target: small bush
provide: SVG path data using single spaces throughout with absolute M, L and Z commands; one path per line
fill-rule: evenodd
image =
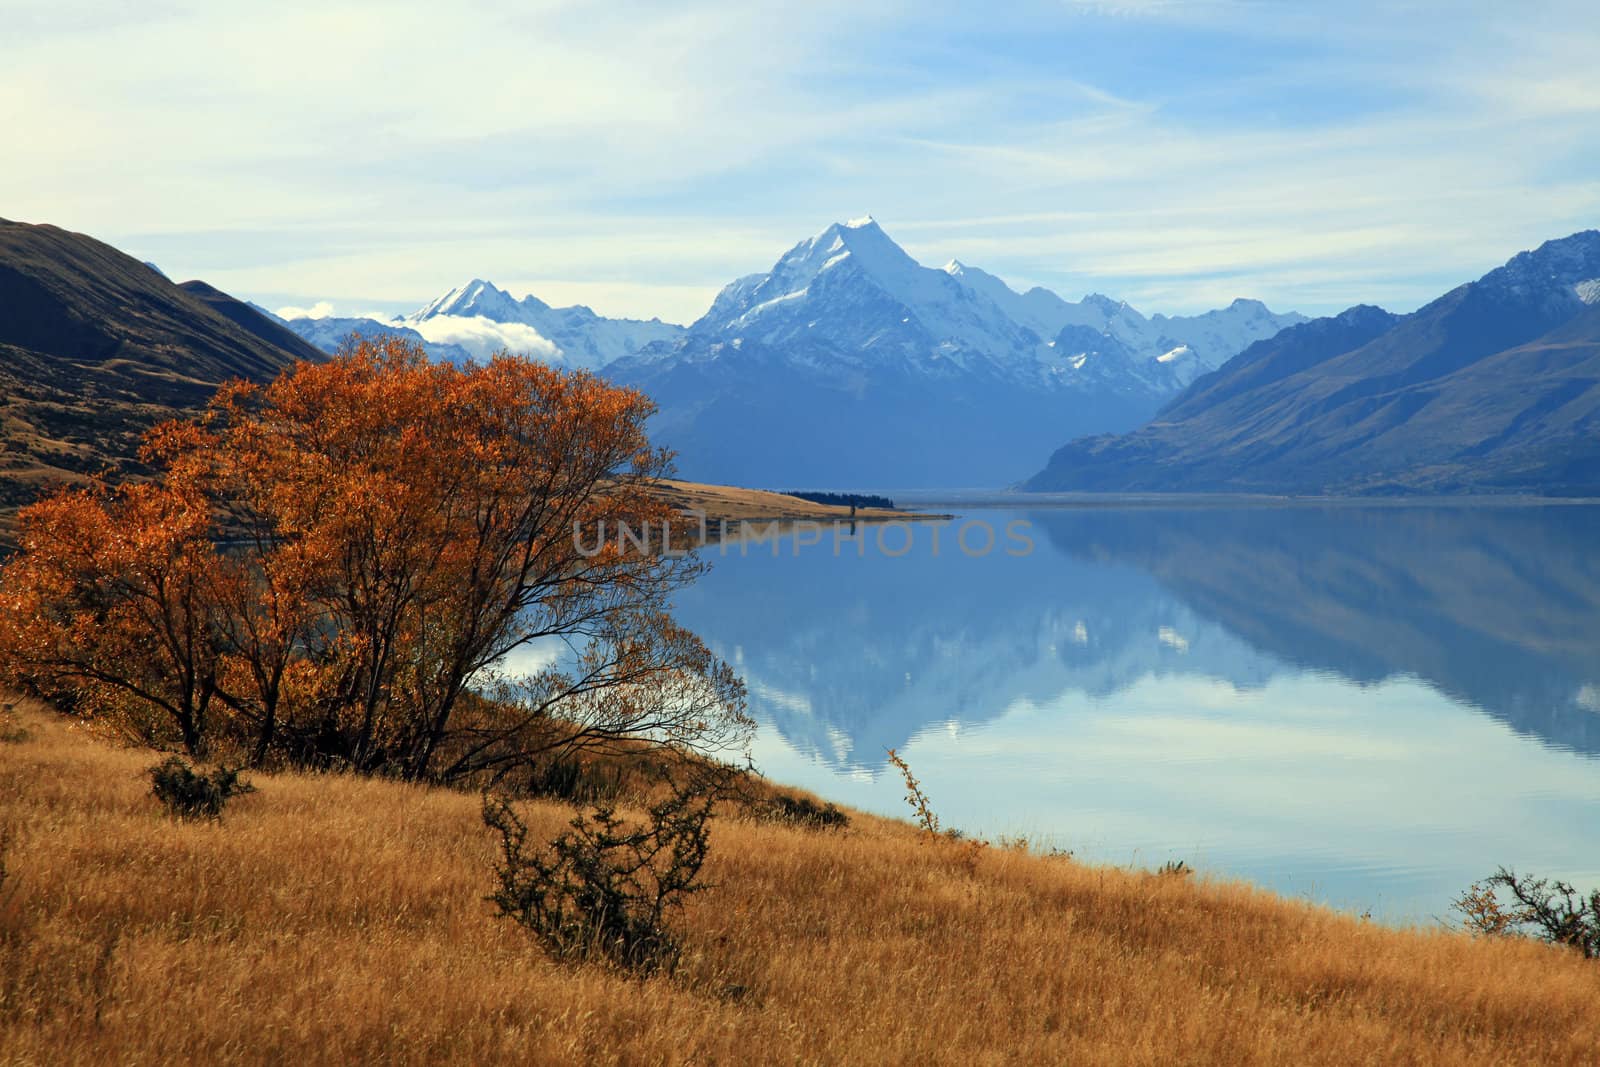
M 778 793 L 766 809 L 769 816 L 775 820 L 819 830 L 843 829 L 849 826 L 849 815 L 831 803 L 819 804 L 807 797 L 794 797 Z
M 531 931 L 551 955 L 559 959 L 601 958 L 640 975 L 675 969 L 682 948 L 664 920 L 690 894 L 709 888 L 698 879 L 709 845 L 709 819 L 721 792 L 721 783 L 701 775 L 684 785 L 669 781 L 670 796 L 648 808 L 644 825 L 628 826 L 607 805 L 596 806 L 590 816 L 579 815 L 547 848 L 533 855 L 528 852 L 527 828 L 506 799 L 484 796 L 483 821 L 500 835 L 501 862 L 495 871 L 499 887 L 489 898 L 503 914 Z
M 199 773 L 180 757 L 172 756 L 148 772 L 153 782 L 152 792 L 172 814 L 183 818 L 196 817 L 219 818 L 226 803 L 234 796 L 255 792 L 254 786 L 239 779 L 240 769 L 220 766 L 209 775 Z
M 1165 861 L 1157 871 L 1158 876 L 1187 877 L 1193 873 L 1193 869 L 1182 859 Z
M 1600 958 L 1600 889 L 1593 890 L 1586 897 L 1567 882 L 1518 875 L 1503 866 L 1493 876 L 1473 884 L 1452 906 L 1463 915 L 1463 925 L 1473 932 L 1488 936 L 1531 936 L 1544 941 L 1577 949 L 1586 958 Z M 1501 903 L 1500 891 L 1509 894 L 1510 903 Z

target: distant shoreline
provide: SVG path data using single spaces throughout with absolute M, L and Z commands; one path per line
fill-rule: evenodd
M 897 504 L 919 508 L 1113 509 L 1270 508 L 1328 507 L 1375 509 L 1440 508 L 1505 508 L 1600 505 L 1600 498 L 1493 494 L 1374 496 L 1305 496 L 1233 493 L 1035 493 L 1000 490 L 904 490 L 894 494 Z
M 955 516 L 901 508 L 858 508 L 813 502 L 783 492 L 678 480 L 666 480 L 657 484 L 654 492 L 661 499 L 681 512 L 703 515 L 708 525 L 714 527 L 719 523 L 776 523 L 789 524 L 810 521 L 876 523 L 949 519 Z

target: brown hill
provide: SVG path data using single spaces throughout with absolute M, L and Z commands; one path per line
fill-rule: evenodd
M 1600 231 L 1584 231 L 1521 254 L 1475 282 L 1458 287 L 1404 318 L 1368 306 L 1293 327 L 1253 346 L 1192 386 L 1145 427 L 1124 435 L 1081 438 L 1062 447 L 1025 488 L 1049 491 L 1184 491 L 1312 494 L 1515 493 L 1558 496 L 1600 496 L 1600 304 L 1592 303 L 1594 280 L 1600 277 Z
M 296 359 L 324 359 L 324 354 L 238 301 L 200 282 L 177 286 L 145 264 L 95 239 L 47 225 L 33 225 L 0 219 L 0 516 L 6 517 L 47 485 L 78 480 L 106 468 L 137 474 L 136 452 L 141 434 L 156 422 L 204 403 L 219 383 L 232 378 L 269 379 Z

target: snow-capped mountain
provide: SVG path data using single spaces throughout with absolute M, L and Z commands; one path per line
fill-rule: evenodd
M 720 292 L 709 311 L 676 342 L 653 344 L 605 368 L 608 377 L 644 388 L 660 405 L 655 435 L 680 453 L 680 470 L 689 477 L 759 484 L 809 484 L 838 486 L 999 485 L 1021 476 L 1030 455 L 1053 434 L 1098 432 L 1137 424 L 1199 374 L 1233 355 L 1232 338 L 1241 345 L 1301 318 L 1275 315 L 1251 301 L 1195 318 L 1146 318 L 1124 303 L 1094 295 L 1075 305 L 1041 288 L 1020 295 L 992 275 L 954 263 L 942 270 L 919 265 L 869 217 L 835 224 L 788 250 L 768 272 L 740 278 Z M 456 299 L 493 300 L 493 295 L 463 292 Z
M 262 308 L 256 308 L 263 313 L 284 324 L 303 339 L 326 352 L 336 352 L 350 337 L 373 338 L 385 335 L 396 335 L 407 341 L 423 346 L 432 359 L 462 363 L 472 355 L 467 349 L 459 345 L 429 341 L 416 331 L 393 320 L 383 321 L 368 317 L 304 316 L 284 318 Z
M 1148 335 L 1154 336 L 1154 347 L 1164 350 L 1160 359 L 1170 360 L 1177 357 L 1176 348 L 1186 349 L 1197 361 L 1202 371 L 1213 370 L 1255 342 L 1273 337 L 1285 328 L 1308 321 L 1307 317 L 1296 312 L 1274 313 L 1260 300 L 1237 298 L 1226 307 L 1191 316 L 1167 316 L 1157 313 L 1148 319 Z
M 506 292 L 481 279 L 475 279 L 465 285 L 452 289 L 406 318 L 418 321 L 443 316 L 483 317 L 500 322 L 524 322 L 522 305 Z
M 1252 343 L 1272 336 L 1284 328 L 1307 320 L 1295 312 L 1276 314 L 1257 300 L 1237 299 L 1227 307 L 1192 316 L 1143 315 L 1126 303 L 1100 294 L 1091 294 L 1075 304 L 1040 286 L 1019 294 L 998 277 L 952 259 L 943 270 L 971 292 L 987 297 L 1014 319 L 1045 339 L 1055 338 L 1059 348 L 1061 331 L 1076 328 L 1073 335 L 1082 338 L 1081 328 L 1108 335 L 1135 356 L 1170 365 L 1182 384 L 1219 365 Z M 1067 354 L 1077 355 L 1096 350 L 1091 346 Z
M 708 312 L 688 328 L 661 322 L 602 318 L 585 306 L 555 308 L 530 295 L 519 298 L 478 277 L 406 315 L 389 320 L 292 319 L 291 329 L 329 351 L 353 333 L 397 332 L 422 341 L 436 358 L 460 360 L 505 348 L 644 388 L 660 407 L 653 434 L 678 452 L 685 476 L 745 484 L 834 486 L 1000 485 L 1021 477 L 1065 435 L 1131 430 L 1191 382 L 1251 343 L 1303 319 L 1244 299 L 1201 316 L 1144 316 L 1124 302 L 1094 293 L 1075 304 L 1041 287 L 1018 293 L 992 274 L 953 261 L 941 270 L 920 265 L 868 217 L 835 224 L 791 248 L 766 272 L 740 278 L 721 290 Z
M 675 341 L 685 333 L 683 327 L 658 320 L 606 319 L 584 305 L 556 308 L 530 295 L 519 300 L 485 280 L 475 279 L 450 291 L 403 319 L 403 323 L 432 342 L 457 344 L 480 356 L 501 348 L 558 361 L 571 367 L 593 370 L 615 360 L 634 355 L 649 344 Z
M 1038 351 L 1041 339 L 982 294 L 965 289 L 946 273 L 921 266 L 894 243 L 869 217 L 831 226 L 820 234 L 793 247 L 767 274 L 745 277 L 723 289 L 707 314 L 690 328 L 689 348 L 738 343 L 807 348 L 826 344 L 836 357 L 864 367 L 900 362 L 934 374 L 986 366 L 1002 374 L 1034 370 L 1030 364 L 1048 355 Z
M 555 309 L 530 294 L 519 301 L 487 281 L 476 279 L 452 290 L 409 315 L 385 319 L 367 317 L 301 316 L 281 318 L 295 333 L 326 351 L 333 352 L 352 334 L 367 337 L 391 333 L 423 345 L 432 357 L 457 362 L 470 358 L 483 359 L 503 349 L 579 369 L 594 370 L 614 360 L 633 355 L 648 344 L 674 341 L 684 333 L 684 327 L 655 320 L 605 319 L 583 305 Z

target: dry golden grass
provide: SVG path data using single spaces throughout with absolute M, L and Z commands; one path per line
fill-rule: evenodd
M 910 826 L 859 816 L 845 833 L 820 833 L 728 818 L 717 824 L 707 874 L 719 887 L 696 898 L 681 919 L 690 953 L 676 977 L 634 981 L 595 965 L 554 965 L 485 902 L 494 850 L 474 796 L 343 777 L 255 776 L 260 792 L 235 800 L 222 824 L 173 822 L 159 811 L 141 774 L 155 755 L 110 747 L 27 705 L 17 715 L 29 738 L 0 742 L 0 825 L 10 829 L 9 878 L 0 892 L 0 1062 L 11 1064 L 221 1062 L 927 1063 L 1600 1063 L 1600 968 L 1563 951 L 1530 943 L 1475 941 L 1454 933 L 1393 931 L 1242 887 L 1083 866 L 1068 860 L 926 842 Z M 531 825 L 553 834 L 571 813 L 558 805 L 531 805 Z
M 719 519 L 729 522 L 784 521 L 808 520 L 832 522 L 852 518 L 849 507 L 817 503 L 779 492 L 671 479 L 664 479 L 656 484 L 655 494 L 679 510 L 704 512 L 712 523 Z M 859 508 L 853 517 L 860 522 L 890 521 L 900 519 L 949 517 L 893 509 Z

